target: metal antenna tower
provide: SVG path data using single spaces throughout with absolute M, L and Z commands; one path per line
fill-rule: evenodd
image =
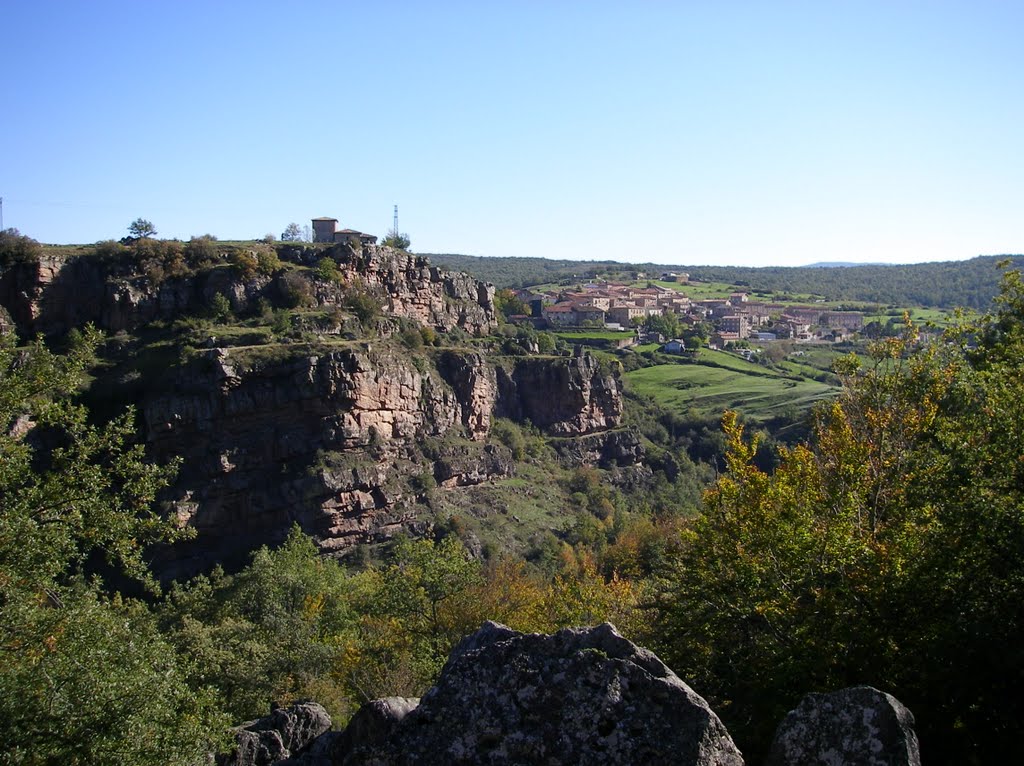
M 3 199 L 4 198 L 0 197 L 0 231 L 4 231 L 3 222 Z
M 394 205 L 393 226 L 393 233 L 397 236 L 399 231 L 398 226 L 398 205 Z

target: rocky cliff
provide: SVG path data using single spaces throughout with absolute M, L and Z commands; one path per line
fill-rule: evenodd
M 180 521 L 197 529 L 198 539 L 161 554 L 154 565 L 166 577 L 190 576 L 217 561 L 235 563 L 257 544 L 279 541 L 296 522 L 327 552 L 339 552 L 358 544 L 382 541 L 402 528 L 416 530 L 418 492 L 427 477 L 440 488 L 464 486 L 511 474 L 514 466 L 508 448 L 487 442 L 493 413 L 515 413 L 548 433 L 570 436 L 606 431 L 621 424 L 622 403 L 619 379 L 590 358 L 523 358 L 499 367 L 478 352 L 451 350 L 413 354 L 400 345 L 383 341 L 342 344 L 291 351 L 282 360 L 257 349 L 213 349 L 202 352 L 159 392 L 148 395 L 141 408 L 148 443 L 157 459 L 181 458 L 184 462 L 169 502 Z M 498 380 L 520 382 L 503 386 Z
M 147 274 L 143 262 L 129 254 L 114 259 L 96 254 L 45 255 L 36 261 L 15 264 L 0 272 L 0 305 L 7 310 L 22 336 L 62 334 L 89 321 L 110 332 L 134 329 L 153 320 L 168 320 L 207 309 L 216 294 L 226 295 L 236 313 L 254 310 L 261 298 L 275 305 L 288 298 L 288 273 L 305 282 L 304 290 L 319 307 L 341 306 L 350 288 L 360 286 L 381 302 L 387 315 L 411 319 L 445 332 L 457 328 L 471 334 L 486 333 L 495 327 L 494 287 L 463 274 L 449 273 L 429 264 L 425 258 L 387 247 L 338 245 L 328 248 L 300 247 L 282 248 L 284 266 L 266 275 L 237 268 L 225 260 L 179 275 L 156 278 L 151 268 Z M 335 261 L 341 281 L 319 279 L 307 269 L 325 257 Z
M 400 530 L 424 533 L 426 493 L 478 484 L 513 473 L 512 451 L 491 438 L 492 419 L 498 416 L 529 425 L 557 442 L 566 465 L 634 466 L 643 455 L 636 438 L 619 431 L 624 404 L 617 369 L 590 356 L 494 356 L 486 345 L 466 345 L 467 336 L 487 335 L 496 325 L 493 286 L 431 266 L 424 258 L 390 248 L 341 244 L 328 247 L 291 245 L 247 251 L 243 245 L 202 261 L 188 260 L 188 245 L 150 242 L 163 256 L 112 245 L 118 256 L 84 250 L 13 264 L 0 271 L 0 302 L 21 335 L 58 335 L 89 322 L 119 334 L 107 350 L 117 362 L 93 390 L 94 399 L 136 403 L 149 452 L 158 461 L 182 460 L 178 479 L 164 499 L 168 512 L 199 533 L 193 541 L 156 552 L 154 568 L 164 578 L 188 577 L 217 563 L 239 567 L 253 548 L 281 541 L 295 522 L 327 553 L 341 554 L 359 544 L 384 541 Z M 283 330 L 269 327 L 283 315 Z M 444 336 L 438 347 L 422 345 Z
M 472 334 L 486 333 L 495 326 L 494 289 L 492 285 L 478 281 L 463 273 L 452 273 L 431 265 L 426 258 L 390 248 L 376 246 L 354 247 L 339 244 L 325 251 L 318 251 L 317 257 L 331 257 L 335 262 L 341 275 L 341 284 L 318 284 L 317 303 L 324 305 L 337 304 L 343 300 L 346 286 L 361 285 L 384 300 L 384 311 L 389 315 L 411 319 L 446 332 L 456 327 Z
M 622 413 L 621 384 L 612 369 L 602 367 L 594 357 L 589 355 L 579 355 L 554 365 L 543 359 L 524 359 L 510 371 L 502 371 L 499 382 L 502 398 L 500 411 L 506 416 L 516 420 L 526 419 L 554 436 L 574 436 L 608 430 L 619 425 Z

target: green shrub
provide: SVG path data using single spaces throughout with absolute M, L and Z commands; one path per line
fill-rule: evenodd
M 527 441 L 520 427 L 512 421 L 502 418 L 497 418 L 492 422 L 491 434 L 493 438 L 511 450 L 515 460 L 523 460 L 527 453 Z
M 256 274 L 258 269 L 259 264 L 256 256 L 249 251 L 239 250 L 231 253 L 229 257 L 229 263 L 244 280 L 250 278 Z
M 232 306 L 229 299 L 222 293 L 218 293 L 213 296 L 210 307 L 210 314 L 212 318 L 220 322 L 225 323 L 229 321 L 233 316 Z
M 313 293 L 309 281 L 301 274 L 295 271 L 290 271 L 281 275 L 276 282 L 284 305 L 289 308 L 296 308 L 309 305 L 313 302 Z
M 319 260 L 314 272 L 319 279 L 326 282 L 338 282 L 342 279 L 336 263 L 331 257 L 324 257 Z
M 283 266 L 276 250 L 268 247 L 261 248 L 256 252 L 257 266 L 257 271 L 262 274 L 270 276 L 280 270 Z
M 423 336 L 417 328 L 413 327 L 408 327 L 400 332 L 400 341 L 408 348 L 414 350 L 422 348 L 423 344 Z
M 292 328 L 292 322 L 291 313 L 287 310 L 283 309 L 279 309 L 273 312 L 273 317 L 271 327 L 274 334 L 279 335 L 284 335 L 290 332 Z
M 361 323 L 366 324 L 378 317 L 382 310 L 381 302 L 363 288 L 355 288 L 348 291 L 344 301 L 344 306 L 353 313 Z
M 192 268 L 201 269 L 210 267 L 220 258 L 215 243 L 217 238 L 212 235 L 207 234 L 200 236 L 193 236 L 185 246 L 184 253 L 186 260 Z

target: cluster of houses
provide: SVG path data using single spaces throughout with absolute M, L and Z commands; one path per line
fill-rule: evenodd
M 637 326 L 651 315 L 676 314 L 682 323 L 693 325 L 703 322 L 712 323 L 716 332 L 712 340 L 717 345 L 747 339 L 767 341 L 781 339 L 840 341 L 863 328 L 862 312 L 832 310 L 821 306 L 807 306 L 753 301 L 746 292 L 735 292 L 727 298 L 694 301 L 677 290 L 651 283 L 644 287 L 606 282 L 584 284 L 574 289 L 539 293 L 531 290 L 519 290 L 518 297 L 531 307 L 530 321 L 548 328 L 601 327 L 620 329 Z

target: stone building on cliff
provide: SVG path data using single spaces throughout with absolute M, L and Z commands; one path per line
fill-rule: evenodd
M 347 242 L 368 245 L 375 245 L 378 237 L 351 229 L 337 229 L 338 219 L 329 217 L 312 218 L 313 236 L 314 243 L 330 243 Z

